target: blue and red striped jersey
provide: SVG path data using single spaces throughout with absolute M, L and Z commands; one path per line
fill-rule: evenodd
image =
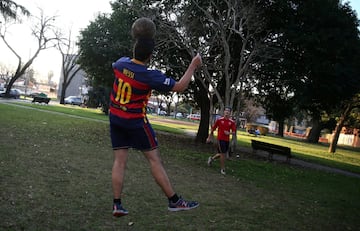
M 151 94 L 151 90 L 154 89 L 161 92 L 167 92 L 171 90 L 175 84 L 175 80 L 163 74 L 161 71 L 149 69 L 143 63 L 128 57 L 123 57 L 112 64 L 115 75 L 115 79 L 110 97 L 110 113 L 122 119 L 127 120 L 126 124 L 133 121 L 134 125 L 140 123 L 144 123 L 146 115 L 146 107 Z

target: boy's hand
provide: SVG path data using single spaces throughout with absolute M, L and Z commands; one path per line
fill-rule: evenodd
M 196 68 L 197 68 L 201 66 L 202 64 L 202 59 L 199 53 L 194 57 L 193 56 L 192 63 Z
M 210 133 L 207 139 L 206 138 L 206 143 L 211 143 L 213 140 L 213 135 L 211 134 Z

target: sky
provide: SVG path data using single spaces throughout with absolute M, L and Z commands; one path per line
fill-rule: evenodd
M 345 1 L 343 0 L 343 2 L 350 2 L 350 6 L 353 7 L 351 8 L 357 12 L 358 18 L 360 18 L 360 0 L 351 0 Z
M 40 15 L 39 9 L 42 9 L 46 17 L 57 16 L 54 24 L 62 29 L 63 33 L 69 34 L 70 29 L 75 41 L 75 39 L 79 34 L 80 30 L 87 27 L 90 22 L 94 20 L 99 13 L 107 13 L 111 12 L 110 0 L 97 0 L 95 1 L 83 0 L 13 0 L 18 4 L 22 5 L 28 9 L 33 15 Z M 51 70 L 54 74 L 53 81 L 58 82 L 60 78 L 61 66 L 61 56 L 58 50 L 53 48 L 41 51 L 39 55 L 35 60 L 32 66 L 36 73 L 36 78 L 47 80 L 48 74 Z M 8 34 L 8 38 L 15 50 L 22 58 L 25 61 L 29 60 L 29 56 L 35 52 L 35 48 L 31 49 L 33 45 L 31 36 L 28 38 L 24 39 L 25 33 L 30 34 L 30 22 L 24 22 L 24 25 L 12 25 Z M 18 60 L 10 50 L 0 40 L 0 63 L 15 69 L 18 63 Z
M 66 33 L 71 29 L 73 37 L 76 38 L 82 28 L 86 28 L 89 23 L 94 20 L 99 13 L 111 13 L 110 0 L 98 0 L 94 1 L 88 0 L 15 0 L 15 2 L 26 7 L 31 13 L 39 15 L 39 8 L 43 10 L 45 15 L 49 17 L 55 15 L 57 16 L 55 24 L 63 29 L 63 32 Z M 50 71 L 54 72 L 53 82 L 59 82 L 61 69 L 61 55 L 55 48 L 41 51 L 40 55 L 35 60 L 32 66 L 36 73 L 36 78 L 39 79 L 47 80 L 47 76 Z M 23 60 L 28 60 L 29 56 L 35 51 L 32 47 L 31 38 L 25 38 L 26 31 L 30 34 L 28 30 L 29 24 L 23 25 L 14 25 L 9 35 L 9 40 L 17 53 L 19 53 Z M 0 40 L 0 64 L 11 67 L 15 69 L 17 65 L 17 59 L 4 44 Z M 343 2 L 350 2 L 350 5 L 357 13 L 360 19 L 360 0 L 343 0 Z

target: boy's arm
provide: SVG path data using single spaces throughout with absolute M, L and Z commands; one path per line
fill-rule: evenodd
M 202 65 L 202 60 L 200 54 L 197 54 L 192 60 L 192 61 L 185 72 L 181 79 L 175 83 L 174 88 L 173 86 L 172 91 L 179 92 L 181 92 L 185 90 L 188 86 L 191 80 L 191 78 L 194 72 L 198 67 Z
M 213 133 L 216 128 L 216 121 L 215 123 L 211 128 L 211 130 L 206 140 L 207 143 L 210 143 L 213 138 Z

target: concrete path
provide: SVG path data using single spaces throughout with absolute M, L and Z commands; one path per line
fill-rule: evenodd
M 289 164 L 318 170 L 323 171 L 329 172 L 336 173 L 349 176 L 354 177 L 360 178 L 360 174 L 347 171 L 335 168 L 322 165 L 305 161 L 292 157 L 290 160 Z M 251 148 L 238 148 L 238 150 L 237 151 L 249 154 L 253 154 L 257 155 L 264 158 L 268 158 L 268 153 L 264 151 L 259 150 L 254 153 L 253 152 Z M 286 162 L 286 157 L 281 155 L 273 154 L 273 161 L 284 162 Z

